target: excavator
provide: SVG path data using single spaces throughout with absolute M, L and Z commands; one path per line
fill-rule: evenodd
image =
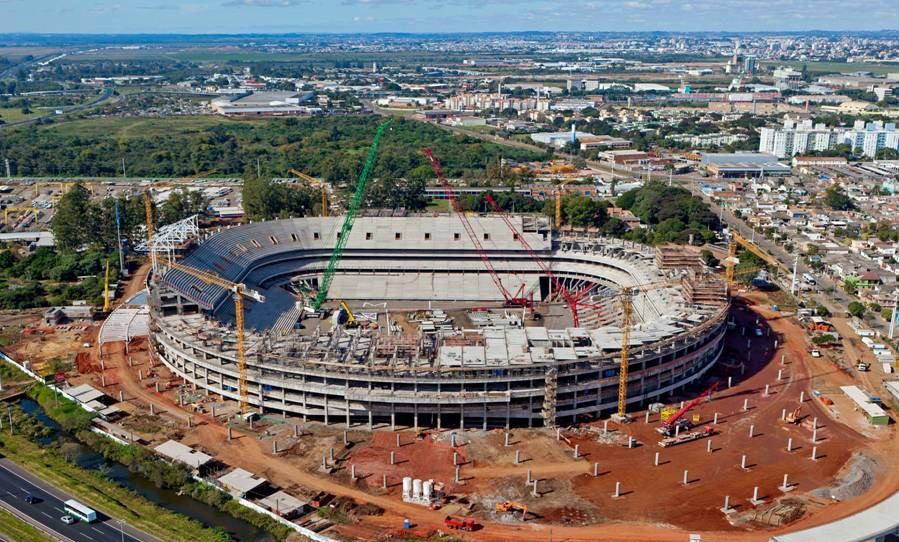
M 340 300 L 339 304 L 342 310 L 346 315 L 347 319 L 345 323 L 345 327 L 350 328 L 358 327 L 359 323 L 355 315 L 349 307 L 344 300 Z
M 504 501 L 506 502 L 496 503 L 496 510 L 500 512 L 510 512 L 521 511 L 521 517 L 522 521 L 526 521 L 528 512 L 528 506 L 512 501 Z
M 783 421 L 788 424 L 799 425 L 804 417 L 801 414 L 801 407 L 797 407 L 794 411 L 787 413 Z

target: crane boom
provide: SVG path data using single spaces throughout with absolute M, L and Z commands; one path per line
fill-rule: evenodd
M 364 167 L 357 183 L 355 191 L 347 210 L 339 235 L 317 294 L 312 303 L 313 309 L 317 311 L 325 301 L 338 264 L 341 258 L 351 230 L 353 226 L 358 208 L 361 202 L 369 176 L 374 166 L 381 137 L 393 120 L 389 120 L 379 125 L 370 148 Z
M 453 208 L 462 223 L 467 235 L 474 246 L 477 253 L 487 269 L 491 278 L 505 300 L 507 305 L 522 306 L 529 304 L 527 298 L 514 296 L 505 288 L 485 251 L 458 200 L 456 195 L 444 174 L 441 164 L 429 147 L 421 150 L 427 157 L 434 172 Z
M 232 292 L 235 308 L 236 338 L 236 346 L 239 375 L 239 384 L 238 388 L 241 412 L 245 412 L 248 406 L 247 370 L 245 340 L 244 297 L 250 298 L 258 302 L 265 302 L 265 297 L 255 290 L 247 288 L 244 284 L 234 283 L 208 272 L 193 267 L 180 264 L 171 260 L 166 260 L 166 265 L 173 269 L 186 273 L 206 283 L 218 286 Z
M 577 301 L 568 290 L 561 283 L 549 267 L 530 245 L 521 231 L 520 233 L 503 210 L 489 193 L 485 193 L 485 198 L 495 211 L 499 215 L 516 238 L 529 254 L 532 259 L 541 269 L 546 276 L 551 280 L 556 291 L 560 293 L 568 304 L 572 313 L 574 327 L 579 327 L 579 319 L 577 309 Z
M 668 429 L 674 427 L 678 420 L 682 417 L 692 408 L 708 396 L 710 397 L 713 392 L 717 389 L 718 384 L 717 382 L 713 384 L 701 394 L 687 403 L 679 410 L 661 425 L 663 428 Z

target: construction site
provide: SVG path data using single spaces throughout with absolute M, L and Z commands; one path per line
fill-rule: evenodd
M 498 207 L 483 215 L 462 213 L 434 155 L 425 150 L 454 207 L 450 214 L 363 213 L 357 208 L 377 146 L 377 139 L 345 215 L 274 220 L 206 230 L 194 218 L 151 231 L 145 247 L 150 261 L 129 281 L 124 298 L 98 330 L 79 330 L 78 374 L 67 376 L 74 397 L 97 402 L 101 430 L 189 465 L 213 483 L 323 540 L 426 539 L 446 534 L 471 540 L 692 540 L 790 540 L 788 532 L 819 526 L 872 507 L 897 491 L 895 424 L 872 425 L 870 411 L 841 389 L 857 382 L 833 357 L 811 357 L 808 333 L 780 299 L 734 286 L 733 260 L 739 246 L 770 259 L 741 237 L 720 252 L 726 268 L 722 274 L 704 266 L 699 251 L 689 247 L 649 247 L 585 232 L 563 231 L 543 216 L 513 215 Z M 39 360 L 35 347 L 23 344 L 20 352 Z M 299 503 L 286 514 L 281 502 Z

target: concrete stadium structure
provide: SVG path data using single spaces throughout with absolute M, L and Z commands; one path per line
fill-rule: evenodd
M 715 362 L 722 351 L 728 311 L 727 301 L 700 305 L 688 302 L 682 285 L 700 278 L 663 272 L 655 264 L 653 251 L 637 244 L 592 236 L 555 236 L 544 220 L 531 217 L 511 218 L 519 233 L 513 233 L 499 217 L 471 217 L 471 224 L 508 290 L 525 292 L 565 313 L 557 292 L 517 239 L 522 234 L 568 288 L 587 289 L 590 307 L 582 309 L 580 328 L 562 323 L 557 329 L 520 324 L 523 309 L 502 309 L 502 298 L 456 216 L 430 216 L 360 217 L 356 221 L 329 295 L 377 312 L 378 326 L 349 329 L 317 319 L 304 319 L 295 284 L 315 286 L 325 268 L 340 227 L 340 218 L 307 218 L 260 222 L 211 232 L 188 247 L 183 263 L 256 288 L 267 297 L 264 303 L 247 303 L 249 404 L 260 411 L 279 412 L 332 423 L 456 427 L 550 426 L 613 411 L 617 402 L 619 356 L 622 337 L 620 303 L 615 294 L 623 287 L 669 281 L 672 286 L 635 291 L 630 353 L 629 403 L 646 404 L 701 377 Z M 189 384 L 237 401 L 238 374 L 233 335 L 234 307 L 228 292 L 174 269 L 157 273 L 151 281 L 152 342 L 158 359 Z M 455 326 L 392 333 L 388 313 L 441 308 L 495 307 L 498 324 L 466 329 Z

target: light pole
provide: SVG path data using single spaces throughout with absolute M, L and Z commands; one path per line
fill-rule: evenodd
M 124 529 L 123 531 L 124 521 L 122 520 L 117 520 L 118 526 L 119 524 L 121 538 L 121 542 L 124 542 Z

